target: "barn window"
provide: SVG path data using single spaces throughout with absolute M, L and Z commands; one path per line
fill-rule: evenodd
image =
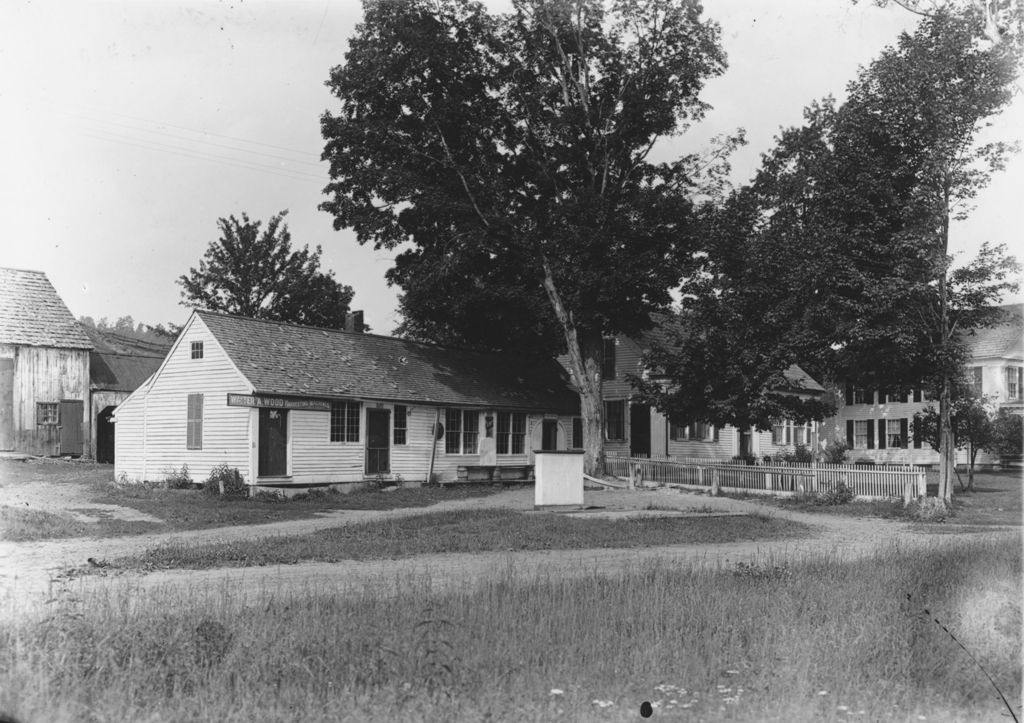
M 202 449 L 203 425 L 203 394 L 189 394 L 187 406 L 187 432 L 186 449 Z
M 59 420 L 58 403 L 41 402 L 37 402 L 37 425 L 57 425 Z
M 360 404 L 356 402 L 332 402 L 330 417 L 330 442 L 358 442 L 360 438 Z
M 501 412 L 497 416 L 496 453 L 517 455 L 525 453 L 526 417 L 525 413 L 515 413 Z
M 191 359 L 200 359 L 204 358 L 204 342 L 200 341 L 192 341 L 191 344 Z
M 393 434 L 393 443 L 396 445 L 405 445 L 407 442 L 407 407 L 403 405 L 395 405 L 394 409 Z

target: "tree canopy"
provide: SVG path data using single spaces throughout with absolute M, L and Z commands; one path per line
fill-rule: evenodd
M 722 72 L 726 64 L 716 24 L 702 19 L 699 3 L 656 0 L 606 3 L 595 0 L 515 0 L 512 13 L 493 15 L 477 2 L 411 0 L 393 3 L 368 3 L 343 63 L 332 70 L 328 86 L 342 104 L 320 121 L 331 178 L 321 208 L 334 216 L 336 228 L 355 228 L 359 242 L 401 249 L 387 279 L 401 288 L 405 331 L 421 337 L 544 354 L 566 353 L 582 401 L 587 468 L 603 471 L 603 418 L 600 393 L 603 338 L 618 333 L 635 334 L 650 326 L 650 313 L 668 308 L 697 243 L 690 224 L 693 191 L 700 181 L 696 156 L 658 164 L 648 158 L 657 139 L 683 131 L 708 110 L 699 95 L 705 80 Z
M 253 221 L 243 212 L 240 220 L 234 216 L 217 219 L 221 237 L 210 244 L 199 264 L 176 281 L 182 288 L 182 305 L 258 318 L 331 328 L 344 328 L 346 316 L 354 294 L 353 289 L 336 281 L 332 271 L 320 271 L 321 246 L 312 251 L 306 246 L 293 252 L 290 234 L 284 220 L 287 210 L 271 217 L 264 229 L 261 221 Z

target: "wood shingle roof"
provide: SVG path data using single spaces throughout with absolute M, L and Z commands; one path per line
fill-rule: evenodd
M 316 328 L 202 311 L 196 312 L 257 393 L 332 398 L 361 398 L 449 406 L 467 406 L 577 414 L 580 400 L 556 360 L 533 359 L 435 346 L 391 337 Z
M 0 267 L 0 343 L 58 348 L 89 349 L 93 346 L 46 276 L 43 272 Z

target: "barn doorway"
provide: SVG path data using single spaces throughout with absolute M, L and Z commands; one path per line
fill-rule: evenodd
M 288 421 L 288 410 L 282 409 L 259 408 L 258 477 L 281 477 L 287 475 Z
M 113 420 L 113 412 L 117 406 L 111 405 L 103 409 L 97 416 L 95 421 L 96 427 L 96 459 L 97 463 L 113 464 L 115 460 L 115 428 Z

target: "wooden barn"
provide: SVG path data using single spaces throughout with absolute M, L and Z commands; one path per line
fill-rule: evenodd
M 533 451 L 579 447 L 578 399 L 563 369 L 552 359 L 527 359 L 442 347 L 353 331 L 334 331 L 196 310 L 154 375 L 115 409 L 116 475 L 132 480 L 161 479 L 186 464 L 193 479 L 202 482 L 216 464 L 238 469 L 248 485 L 287 489 L 367 480 L 425 480 L 430 470 L 442 481 L 475 474 L 520 476 L 533 461 Z
M 43 272 L 0 267 L 0 450 L 40 455 L 90 456 L 91 426 L 88 406 L 91 342 Z
M 110 329 L 97 329 L 84 326 L 84 330 L 94 347 L 90 354 L 90 414 L 92 422 L 92 448 L 96 462 L 113 464 L 115 460 L 115 434 L 113 415 L 115 408 L 157 371 L 172 344 L 169 340 L 165 343 L 137 338 Z

